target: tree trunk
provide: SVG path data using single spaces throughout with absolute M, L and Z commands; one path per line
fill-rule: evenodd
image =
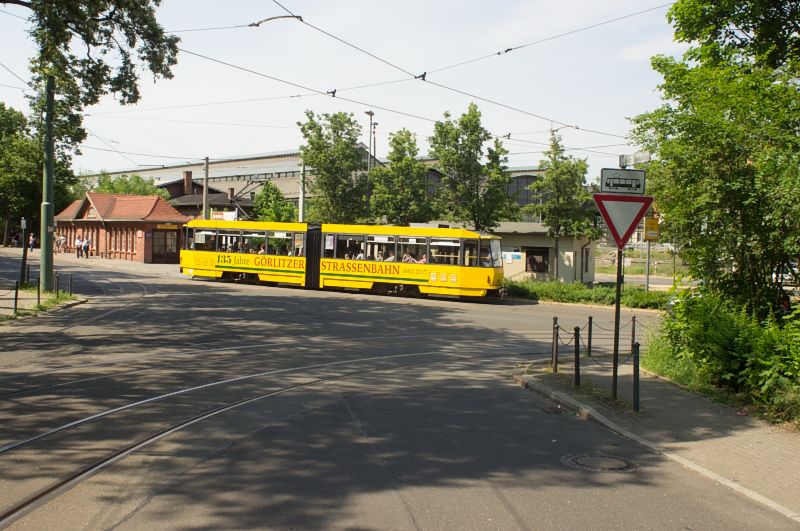
M 558 281 L 559 277 L 559 237 L 557 234 L 555 237 L 555 244 L 554 251 L 555 249 L 554 266 L 554 276 L 553 280 Z

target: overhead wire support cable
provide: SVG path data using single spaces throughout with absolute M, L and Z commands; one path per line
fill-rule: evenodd
M 0 67 L 2 67 L 16 78 L 29 87 L 33 88 L 33 85 L 28 81 L 24 79 L 4 64 L 0 62 Z

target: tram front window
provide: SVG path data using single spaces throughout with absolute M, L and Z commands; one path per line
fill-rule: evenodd
M 502 267 L 502 256 L 500 242 L 501 241 L 493 239 L 491 240 L 481 240 L 480 259 L 480 265 L 483 267 Z

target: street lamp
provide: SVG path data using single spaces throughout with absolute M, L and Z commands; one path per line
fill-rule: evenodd
M 372 142 L 373 120 L 374 112 L 370 109 L 364 110 L 365 114 L 369 116 L 370 123 L 368 131 L 368 140 L 369 144 L 368 153 L 368 169 L 367 167 L 368 173 L 371 169 L 372 149 Z

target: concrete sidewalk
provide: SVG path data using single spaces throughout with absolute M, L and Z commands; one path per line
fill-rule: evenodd
M 619 366 L 618 403 L 611 403 L 611 357 L 582 360 L 580 389 L 573 386 L 574 365 L 566 360 L 560 361 L 558 376 L 540 369 L 529 375 L 515 375 L 515 379 L 524 386 L 551 397 L 566 407 L 617 432 L 670 459 L 777 511 L 800 524 L 800 434 L 766 423 L 732 407 L 716 403 L 698 394 L 685 390 L 658 377 L 642 372 L 640 378 L 640 413 L 634 413 L 632 406 L 632 368 L 630 363 Z

